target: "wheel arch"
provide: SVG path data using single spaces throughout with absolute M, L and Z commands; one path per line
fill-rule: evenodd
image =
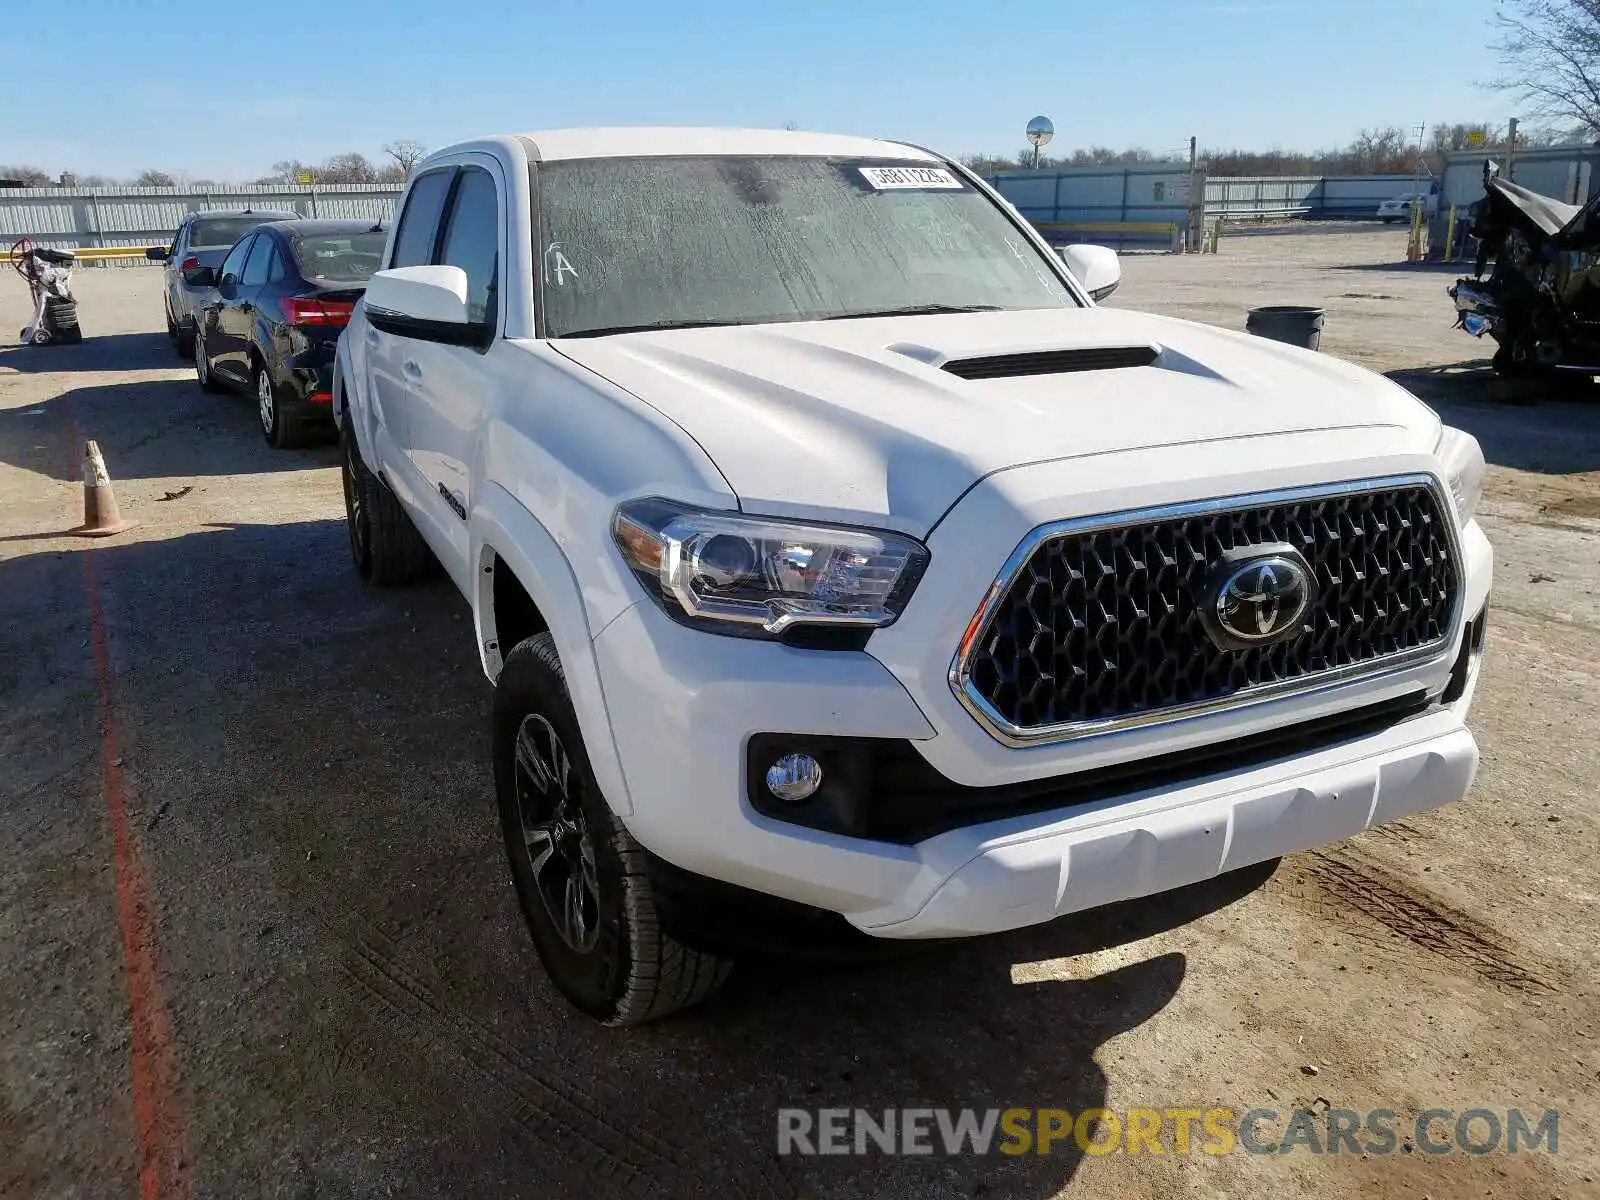
M 505 659 L 517 640 L 546 630 L 552 635 L 593 772 L 612 810 L 620 816 L 631 815 L 632 806 L 610 722 L 581 588 L 566 556 L 548 530 L 509 493 L 493 482 L 485 484 L 473 509 L 473 554 L 474 584 L 469 593 L 481 665 L 491 682 L 497 681 Z

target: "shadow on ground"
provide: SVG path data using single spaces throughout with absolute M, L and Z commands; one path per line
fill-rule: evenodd
M 1324 268 L 1331 271 L 1375 273 L 1403 273 L 1449 275 L 1453 276 L 1470 275 L 1472 271 L 1472 264 L 1463 262 L 1411 262 L 1403 260 L 1392 262 L 1336 264 Z
M 149 370 L 185 366 L 188 360 L 179 356 L 173 342 L 162 332 L 131 332 L 95 336 L 87 326 L 82 343 L 40 346 L 24 345 L 0 346 L 0 373 L 9 370 L 25 373 Z
M 1494 376 L 1487 359 L 1387 372 L 1388 376 L 1436 410 L 1447 423 L 1465 429 L 1479 439 L 1489 463 L 1545 474 L 1568 474 L 1600 470 L 1600 389 L 1583 379 L 1559 377 L 1510 402 L 1496 399 L 1491 395 Z
M 199 1194 L 706 1195 L 1053 1195 L 1076 1174 L 1080 1152 L 1069 1140 L 1051 1155 L 806 1157 L 775 1154 L 780 1108 L 1095 1108 L 1107 1100 L 1108 1080 L 1096 1058 L 1107 1041 L 1157 1016 L 1184 982 L 1186 959 L 1169 953 L 1094 975 L 1060 963 L 1018 974 L 1012 968 L 1134 942 L 1230 903 L 1265 881 L 1271 866 L 1138 903 L 868 968 L 831 969 L 761 962 L 700 1011 L 630 1033 L 605 1032 L 573 1013 L 547 985 L 522 927 L 503 860 L 486 759 L 489 692 L 474 656 L 470 614 L 445 582 L 385 593 L 360 585 L 347 563 L 342 522 L 216 527 L 166 541 L 92 546 L 102 586 L 132 823 L 160 914 L 159 952 L 179 1047 Z M 35 554 L 0 563 L 0 594 L 42 597 L 63 573 L 61 554 Z M 0 662 L 27 636 L 27 612 L 0 631 Z M 59 751 L 46 742 L 27 752 L 43 760 Z M 62 938 L 79 933 L 64 909 Z
M 98 440 L 113 479 L 206 477 L 303 470 L 332 465 L 336 460 L 331 433 L 325 445 L 292 450 L 273 449 L 263 439 L 253 397 L 230 392 L 213 394 L 202 392 L 192 374 L 177 378 L 138 379 L 78 387 L 35 403 L 0 408 L 0 461 L 61 480 L 77 481 L 81 470 L 79 438 Z M 175 433 L 204 436 L 204 454 L 197 454 L 191 437 L 167 437 Z M 62 446 L 72 447 L 70 456 L 62 454 Z M 137 410 L 137 420 L 129 418 L 129 409 Z M 145 339 L 162 335 L 134 335 Z

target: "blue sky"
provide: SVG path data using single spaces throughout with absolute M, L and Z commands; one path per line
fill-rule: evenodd
M 594 124 L 722 124 L 804 128 L 904 138 L 956 154 L 1017 151 L 1028 117 L 1047 113 L 1058 130 L 1051 151 L 1096 144 L 1178 151 L 1192 133 L 1209 146 L 1312 148 L 1345 142 L 1362 126 L 1458 120 L 1502 120 L 1515 112 L 1511 100 L 1475 86 L 1493 74 L 1491 0 L 858 0 L 678 0 L 520 0 L 327 0 L 318 4 L 220 4 L 213 0 L 55 0 L 38 29 L 41 44 L 64 35 L 74 54 L 32 53 L 29 21 L 17 27 L 0 81 L 0 160 L 125 177 L 147 166 L 228 180 L 247 180 L 288 156 L 314 161 L 351 148 L 375 156 L 384 141 L 407 136 L 432 147 L 480 133 Z

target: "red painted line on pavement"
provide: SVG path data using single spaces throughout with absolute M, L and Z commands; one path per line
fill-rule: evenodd
M 132 1089 L 139 1157 L 139 1189 L 141 1200 L 188 1197 L 191 1193 L 190 1165 L 180 1097 L 177 1054 L 158 966 L 154 937 L 156 920 L 144 867 L 129 830 L 112 675 L 102 612 L 96 549 L 82 553 L 94 672 L 98 691 L 101 763 L 105 801 L 114 848 L 115 900 L 130 1002 Z

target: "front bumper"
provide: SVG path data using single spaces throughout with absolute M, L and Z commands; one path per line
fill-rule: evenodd
M 953 831 L 918 848 L 940 881 L 931 889 L 916 889 L 879 908 L 847 915 L 859 927 L 878 936 L 901 938 L 943 937 L 997 932 L 1117 901 L 1163 892 L 1287 854 L 1350 837 L 1375 824 L 1461 800 L 1474 778 L 1478 760 L 1477 744 L 1456 715 L 1447 710 L 1386 732 L 1269 769 L 1206 782 L 1162 794 L 1130 797 L 1114 807 L 1067 814 L 1024 829 L 987 828 Z
M 1305 479 L 1313 455 L 1327 454 L 1327 478 L 1426 469 L 1426 459 L 1384 454 L 1361 460 L 1351 436 L 1280 440 L 1303 451 L 1264 473 L 1256 447 L 1216 448 L 1205 460 L 1142 452 L 1155 485 L 1130 484 L 1113 461 L 1030 468 L 1002 486 L 986 483 L 958 506 L 929 540 L 933 561 L 906 616 L 873 636 L 867 652 L 812 651 L 703 633 L 675 623 L 650 601 L 640 601 L 608 625 L 594 641 L 605 711 L 632 803 L 624 822 L 645 848 L 685 871 L 841 914 L 859 930 L 884 938 L 929 938 L 998 932 L 1123 899 L 1166 891 L 1264 860 L 1351 836 L 1374 824 L 1462 799 L 1477 769 L 1477 747 L 1463 722 L 1476 680 L 1476 660 L 1462 627 L 1442 657 L 1342 688 L 1059 745 L 1008 748 L 984 731 L 953 695 L 946 676 L 951 654 L 996 570 L 1027 531 L 1060 514 L 1235 492 Z M 756 734 L 905 740 L 943 779 L 960 788 L 1014 787 L 1237 743 L 1424 694 L 1432 701 L 1422 714 L 1278 755 L 1203 766 L 1052 808 L 948 827 L 909 843 L 848 836 L 767 816 L 750 805 L 746 750 Z M 1487 601 L 1493 553 L 1476 524 L 1461 535 L 1463 618 L 1475 618 Z
M 635 809 L 625 822 L 642 845 L 683 870 L 838 913 L 865 933 L 888 938 L 928 938 L 990 933 L 1031 924 L 1110 902 L 1165 891 L 1274 857 L 1345 838 L 1377 823 L 1460 800 L 1475 776 L 1478 750 L 1463 722 L 1476 680 L 1475 659 L 1454 699 L 1380 732 L 1246 770 L 1222 772 L 1178 786 L 1136 791 L 1083 805 L 956 828 L 912 845 L 846 837 L 765 817 L 747 803 L 741 747 L 762 730 L 918 739 L 919 750 L 932 730 L 907 693 L 883 667 L 864 654 L 795 650 L 763 643 L 712 638 L 676 624 L 646 602 L 616 619 L 596 641 L 607 709 Z

